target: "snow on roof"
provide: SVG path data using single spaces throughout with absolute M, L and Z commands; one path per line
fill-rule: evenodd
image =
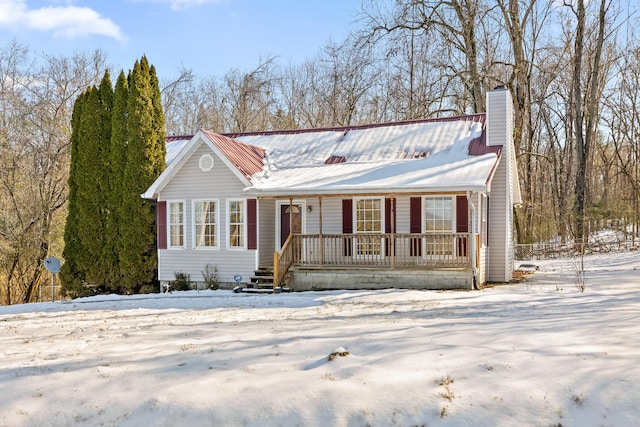
M 468 154 L 471 141 L 480 139 L 484 131 L 484 121 L 475 116 L 465 116 L 453 119 L 433 120 L 333 129 L 324 129 L 295 132 L 272 132 L 261 134 L 244 134 L 234 135 L 234 139 L 264 147 L 267 154 L 267 161 L 264 169 L 252 177 L 253 189 L 265 193 L 338 193 L 351 191 L 404 190 L 408 191 L 421 189 L 446 190 L 484 189 L 497 159 L 496 153 L 488 153 L 478 156 Z M 344 162 L 332 162 L 328 159 L 344 158 Z
M 267 153 L 269 161 L 270 167 L 274 169 L 279 169 L 302 165 L 313 165 L 324 164 L 325 160 L 331 156 L 340 138 L 344 135 L 345 131 L 320 131 L 293 133 L 273 133 L 258 135 L 240 135 L 234 138 L 235 139 L 249 144 L 263 147 Z
M 167 137 L 166 147 L 165 162 L 167 166 L 175 159 L 177 155 L 184 146 L 191 140 L 191 136 L 185 136 L 183 140 L 182 137 Z
M 250 179 L 252 186 L 247 190 L 274 195 L 301 193 L 324 194 L 367 191 L 462 191 L 471 189 L 478 191 L 485 189 L 502 147 L 485 147 L 485 114 L 465 116 L 347 127 L 259 132 L 220 135 L 207 131 L 202 131 L 222 152 L 234 167 Z M 167 144 L 167 165 L 190 140 L 180 137 L 173 137 Z

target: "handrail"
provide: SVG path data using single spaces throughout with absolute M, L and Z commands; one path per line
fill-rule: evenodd
M 376 266 L 393 268 L 414 267 L 439 268 L 472 268 L 473 263 L 479 262 L 472 254 L 473 235 L 468 233 L 349 233 L 347 234 L 296 234 L 291 236 L 291 241 L 283 247 L 277 260 L 278 268 L 278 275 L 281 279 L 292 265 L 311 266 Z
M 273 283 L 274 289 L 279 286 L 284 277 L 287 273 L 290 267 L 293 263 L 293 246 L 291 243 L 294 235 L 290 234 L 280 250 L 274 252 L 274 278 Z

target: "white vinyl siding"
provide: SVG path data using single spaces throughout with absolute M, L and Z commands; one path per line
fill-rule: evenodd
M 490 234 L 488 238 L 488 262 L 487 281 L 502 282 L 507 282 L 511 280 L 513 268 L 513 238 L 512 233 L 513 211 L 513 178 L 512 173 L 513 151 L 513 115 L 511 99 L 508 90 L 487 92 L 487 146 L 502 145 L 503 149 L 490 185 L 488 223 Z
M 202 272 L 207 263 L 217 267 L 219 280 L 223 283 L 232 284 L 234 275 L 241 275 L 244 281 L 248 281 L 257 267 L 256 250 L 227 250 L 227 201 L 241 197 L 244 191 L 245 185 L 206 144 L 202 143 L 194 152 L 161 192 L 158 199 L 166 201 L 185 200 L 185 223 L 189 229 L 193 226 L 194 200 L 218 200 L 218 250 L 195 250 L 194 233 L 188 230 L 185 237 L 185 246 L 188 250 L 158 250 L 158 270 L 159 280 L 164 281 L 174 280 L 176 270 L 190 274 L 193 281 L 202 281 Z M 208 153 L 214 157 L 214 165 L 210 171 L 202 171 L 199 166 L 199 161 L 202 155 Z
M 276 249 L 276 204 L 274 199 L 260 199 L 258 202 L 258 231 L 259 253 L 259 266 L 267 268 L 273 267 L 273 253 Z

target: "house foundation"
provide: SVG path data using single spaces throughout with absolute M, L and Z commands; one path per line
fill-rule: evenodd
M 330 269 L 300 269 L 292 268 L 288 282 L 290 290 L 297 291 L 346 289 L 353 290 L 380 289 L 396 288 L 403 289 L 438 290 L 473 290 L 473 272 L 469 269 L 437 269 L 432 270 L 361 268 Z

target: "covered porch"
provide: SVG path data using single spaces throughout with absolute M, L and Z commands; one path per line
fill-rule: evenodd
M 480 236 L 469 233 L 402 233 L 362 234 L 352 233 L 348 234 L 291 234 L 280 251 L 274 252 L 274 287 L 286 283 L 295 290 L 328 289 L 338 288 L 333 283 L 340 282 L 352 288 L 394 287 L 432 289 L 472 289 L 474 285 L 474 269 L 479 263 L 479 255 L 473 256 L 471 247 Z
M 294 197 L 261 199 L 261 215 L 267 212 L 275 212 L 275 221 L 276 249 L 267 265 L 263 252 L 261 265 L 272 268 L 274 287 L 285 286 L 295 290 L 350 288 L 394 287 L 428 289 L 471 289 L 477 285 L 477 272 L 481 264 L 481 236 L 472 224 L 474 213 L 468 201 L 470 194 L 458 192 L 444 195 L 440 193 L 396 195 L 382 194 L 378 195 Z M 451 212 L 449 230 L 438 232 L 427 229 L 422 218 L 426 198 L 435 196 L 439 202 L 446 201 Z

